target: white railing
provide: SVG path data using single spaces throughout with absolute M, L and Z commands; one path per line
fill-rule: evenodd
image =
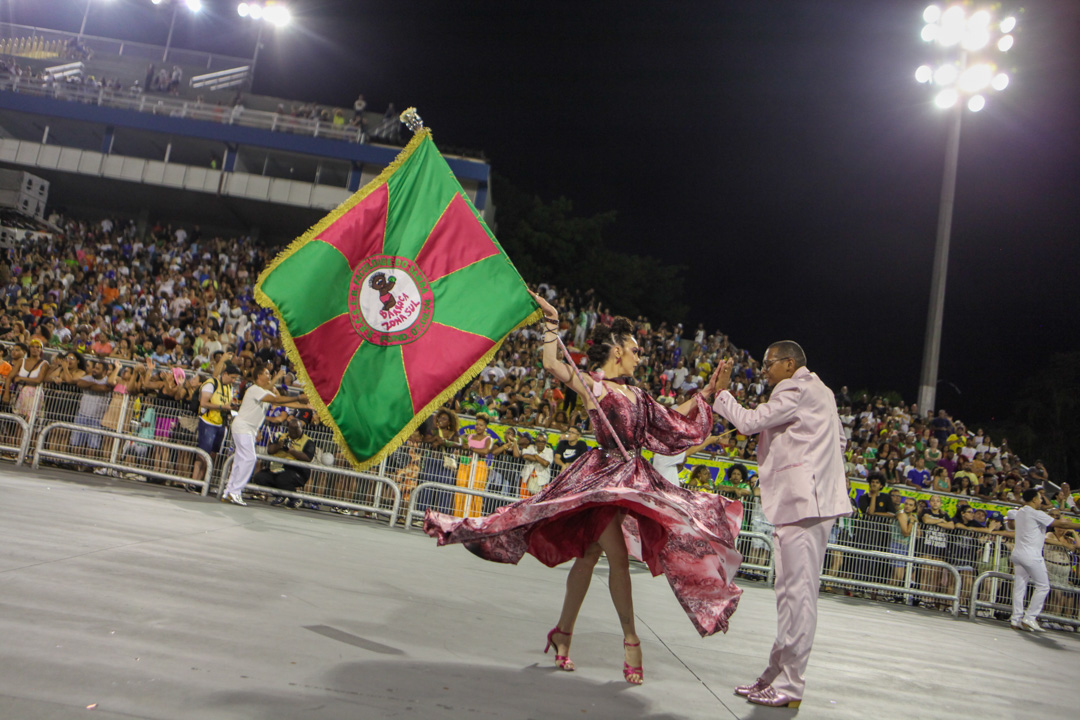
M 0 91 L 9 91 L 23 94 L 171 117 L 223 124 L 357 143 L 365 142 L 366 138 L 361 128 L 272 112 L 249 109 L 239 106 L 231 107 L 127 90 L 114 90 L 101 87 L 92 87 L 77 83 L 31 80 L 9 75 L 0 75 Z

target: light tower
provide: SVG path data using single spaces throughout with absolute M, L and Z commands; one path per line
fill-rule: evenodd
M 998 20 L 991 9 L 957 4 L 945 8 L 935 5 L 928 6 L 923 14 L 922 40 L 936 48 L 939 55 L 934 64 L 921 65 L 915 72 L 915 80 L 935 88 L 934 104 L 939 108 L 950 113 L 944 172 L 940 201 L 931 290 L 918 401 L 919 411 L 924 414 L 935 410 L 948 257 L 955 192 L 961 126 L 964 111 L 979 112 L 984 108 L 990 93 L 1003 91 L 1009 84 L 1009 75 L 1000 70 L 998 63 L 1013 46 L 1017 19 L 1011 15 Z

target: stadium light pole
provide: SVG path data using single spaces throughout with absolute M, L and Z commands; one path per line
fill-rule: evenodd
M 177 15 L 181 5 L 187 7 L 190 12 L 194 14 L 202 11 L 202 0 L 172 0 L 172 4 L 173 10 L 168 35 L 162 59 L 162 62 L 166 62 L 168 57 L 174 30 Z M 154 5 L 162 5 L 166 0 L 151 0 Z
M 78 36 L 80 39 L 83 37 L 89 14 L 93 0 L 87 0 Z
M 240 16 L 258 22 L 259 26 L 249 77 L 249 88 L 253 85 L 255 72 L 262 43 L 263 32 L 268 22 L 279 28 L 287 26 L 292 21 L 291 12 L 284 3 L 271 1 L 264 3 L 250 2 L 242 2 L 238 4 L 237 11 Z
M 959 153 L 960 135 L 964 108 L 971 112 L 980 112 L 985 106 L 988 91 L 1003 91 L 1009 85 L 1009 75 L 999 71 L 995 58 L 998 53 L 1005 53 L 1013 46 L 1016 17 L 1009 16 L 997 21 L 989 9 L 970 10 L 969 6 L 957 4 L 943 9 L 935 4 L 927 7 L 923 14 L 924 25 L 921 35 L 923 41 L 937 46 L 942 56 L 936 66 L 922 65 L 915 72 L 916 81 L 936 87 L 934 105 L 949 113 L 949 129 L 946 144 L 945 163 L 940 201 L 928 316 L 918 400 L 919 412 L 924 413 L 935 411 L 947 270 Z

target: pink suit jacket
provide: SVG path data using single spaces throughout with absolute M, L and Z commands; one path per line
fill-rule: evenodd
M 790 524 L 804 519 L 836 517 L 851 514 L 851 505 L 847 491 L 843 454 L 846 441 L 832 392 L 816 375 L 804 367 L 798 369 L 793 376 L 778 383 L 773 390 L 769 401 L 752 410 L 745 408 L 726 390 L 718 394 L 713 408 L 745 435 L 758 434 L 758 454 L 762 508 L 767 519 L 775 525 Z

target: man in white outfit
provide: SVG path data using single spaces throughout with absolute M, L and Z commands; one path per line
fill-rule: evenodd
M 283 366 L 272 379 L 268 368 L 264 367 L 258 374 L 255 383 L 246 390 L 238 412 L 231 426 L 235 450 L 235 455 L 229 478 L 221 501 L 241 505 L 247 505 L 242 498 L 242 491 L 251 478 L 256 462 L 256 446 L 255 441 L 265 416 L 265 403 L 293 407 L 307 407 L 307 398 L 303 396 L 278 395 L 269 390 L 285 375 Z
M 736 687 L 735 691 L 753 703 L 777 707 L 798 707 L 805 688 L 804 676 L 816 629 L 819 581 L 830 531 L 837 518 L 851 513 L 844 469 L 843 449 L 847 443 L 832 391 L 807 367 L 803 349 L 792 340 L 773 343 L 766 352 L 762 372 L 767 384 L 773 387 L 769 401 L 752 410 L 742 407 L 729 391 L 733 361 L 722 361 L 705 392 L 707 397 L 716 392 L 714 410 L 731 422 L 744 435 L 759 434 L 757 449 L 762 509 L 767 520 L 774 525 L 774 548 L 778 629 L 767 668 L 753 684 Z
M 1076 524 L 1069 520 L 1056 519 L 1042 510 L 1048 504 L 1041 490 L 1029 489 L 1022 493 L 1023 506 L 1009 510 L 1005 517 L 1008 529 L 1014 532 L 1014 548 L 1011 554 L 1011 561 L 1014 567 L 1014 579 L 1012 595 L 1012 612 L 1010 623 L 1014 629 L 1041 632 L 1042 628 L 1038 625 L 1037 618 L 1042 611 L 1050 589 L 1049 578 L 1042 552 L 1048 528 L 1054 527 L 1075 528 Z M 1024 602 L 1029 581 L 1034 582 L 1035 589 L 1025 612 Z

